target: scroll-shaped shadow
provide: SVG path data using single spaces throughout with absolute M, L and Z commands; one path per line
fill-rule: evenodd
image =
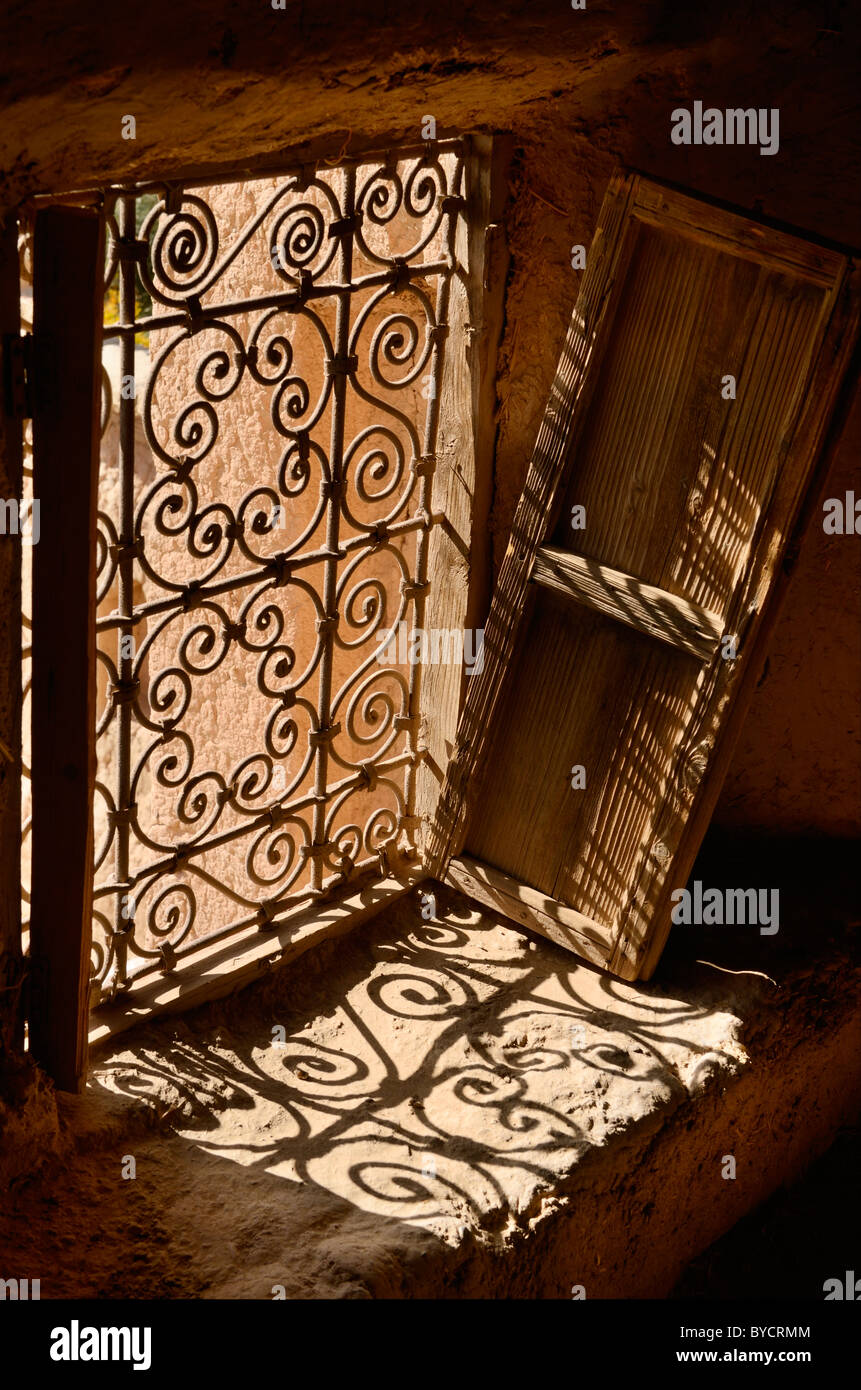
M 702 1044 L 705 1004 L 683 1001 L 657 986 L 627 987 L 541 942 L 532 942 L 490 914 L 482 914 L 451 891 L 435 885 L 434 919 L 422 919 L 431 906 L 420 890 L 405 898 L 363 932 L 333 945 L 322 966 L 304 962 L 278 975 L 266 989 L 201 1015 L 202 1036 L 183 1023 L 169 1045 L 166 1022 L 94 1072 L 93 1084 L 128 1094 L 158 1096 L 175 1107 L 171 1125 L 207 1153 L 325 1191 L 368 1213 L 425 1226 L 449 1241 L 466 1225 L 496 1232 L 523 1218 L 538 1196 L 566 1179 L 589 1148 L 654 1109 L 680 1103 L 700 1062 L 710 1070 L 735 1066 L 735 1057 Z M 203 1039 L 226 1025 L 217 1047 Z

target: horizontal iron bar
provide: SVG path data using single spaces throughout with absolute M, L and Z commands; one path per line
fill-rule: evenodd
M 390 282 L 396 267 L 362 277 L 347 283 L 328 283 L 310 286 L 300 294 L 298 289 L 213 305 L 203 305 L 195 315 L 195 324 L 206 326 L 207 320 L 217 320 L 261 309 L 281 307 L 294 309 L 311 300 L 319 300 L 349 293 L 353 294 L 384 286 Z M 137 319 L 132 323 L 111 323 L 104 326 L 104 339 L 189 325 L 189 314 L 184 310 Z M 447 260 L 406 266 L 412 277 L 421 278 L 450 273 L 454 268 Z
M 130 616 L 111 614 L 97 620 L 96 632 L 131 626 L 148 617 L 164 613 L 174 608 L 182 612 L 188 590 L 181 590 L 170 596 L 135 608 Z M 246 571 L 239 575 L 193 590 L 196 600 L 200 602 L 237 590 L 249 587 L 274 577 L 268 564 L 256 570 Z M 370 532 L 344 540 L 335 554 L 325 549 L 286 559 L 287 569 L 306 568 L 333 558 L 341 560 L 354 551 L 367 547 L 371 551 L 368 541 Z M 426 522 L 422 517 L 415 517 L 387 527 L 387 539 L 424 529 Z M 272 557 L 273 564 L 277 557 Z
M 269 964 L 285 962 L 308 946 L 339 933 L 338 916 L 342 912 L 344 922 L 361 921 L 383 909 L 387 903 L 408 892 L 426 877 L 418 864 L 406 862 L 384 877 L 373 863 L 359 871 L 346 883 L 334 882 L 325 893 L 307 901 L 297 896 L 265 933 L 260 931 L 256 917 L 217 930 L 209 936 L 196 938 L 176 951 L 177 963 L 181 960 L 191 969 L 185 981 L 176 969 L 166 979 L 155 958 L 137 969 L 129 978 L 133 983 L 110 1001 L 103 1001 L 89 1041 L 102 1041 L 137 1018 L 163 1008 L 163 995 L 181 987 L 183 1008 L 232 992 L 243 977 L 256 978 Z M 227 962 L 216 948 L 219 942 L 228 943 L 237 936 L 241 939 L 231 948 L 238 953 Z M 215 975 L 221 978 L 221 985 L 214 985 Z
M 290 892 L 272 901 L 273 911 L 283 917 L 313 906 L 323 907 L 331 897 L 346 888 L 354 888 L 363 880 L 378 872 L 378 856 L 372 856 L 357 862 L 347 879 L 337 872 L 321 891 L 305 890 L 294 894 Z M 210 933 L 189 939 L 186 943 L 175 948 L 174 955 L 177 962 L 189 955 L 249 927 L 255 927 L 263 936 L 260 926 L 260 906 L 248 915 Z M 162 958 L 159 950 L 138 947 L 138 957 L 144 964 L 130 970 L 125 978 L 127 985 L 137 981 L 142 975 L 164 973 L 159 963 Z M 266 931 L 277 929 L 279 923 L 274 917 Z

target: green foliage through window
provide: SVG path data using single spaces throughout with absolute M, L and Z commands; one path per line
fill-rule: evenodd
M 105 322 L 110 324 L 119 321 L 119 272 L 117 271 L 106 291 L 105 298 Z M 151 315 L 153 311 L 152 301 L 148 291 L 141 281 L 139 271 L 136 275 L 135 296 L 135 320 Z M 136 234 L 140 234 L 144 220 L 159 200 L 159 195 L 155 193 L 148 193 L 139 195 L 136 201 L 135 216 Z M 135 335 L 135 344 L 148 347 L 148 333 L 140 332 Z

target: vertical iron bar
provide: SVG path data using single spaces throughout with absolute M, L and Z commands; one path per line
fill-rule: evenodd
M 331 683 L 333 662 L 335 609 L 338 567 L 337 553 L 340 531 L 340 516 L 343 481 L 343 453 L 347 384 L 346 359 L 349 352 L 353 245 L 353 230 L 345 230 L 341 233 L 338 259 L 339 283 L 347 287 L 337 294 L 334 348 L 336 361 L 333 382 L 330 461 L 331 487 L 328 503 L 326 547 L 331 556 L 324 563 L 323 606 L 325 622 L 319 680 L 318 712 L 321 737 L 316 752 L 315 779 L 315 803 L 313 821 L 313 846 L 316 851 L 325 843 L 326 835 L 328 760 L 328 733 L 331 716 Z M 343 169 L 344 184 L 342 218 L 350 225 L 354 215 L 356 169 L 353 164 L 347 164 Z M 323 867 L 319 852 L 312 856 L 312 887 L 316 893 L 322 890 Z
M 135 373 L 135 340 L 133 334 L 122 334 L 120 345 L 119 442 L 120 503 L 117 613 L 123 620 L 118 632 L 118 676 L 123 693 L 130 687 L 134 668 L 133 646 L 134 564 L 132 549 L 134 538 L 134 455 L 135 403 L 134 394 L 124 392 L 124 385 Z M 132 706 L 129 698 L 120 698 L 116 708 L 117 730 L 117 759 L 115 845 L 115 877 L 118 884 L 128 884 L 129 864 L 131 753 Z M 118 266 L 120 323 L 135 323 L 135 261 L 130 253 L 136 237 L 135 196 L 120 197 L 118 213 L 120 252 Z M 127 936 L 133 930 L 134 906 L 128 903 L 127 916 L 123 915 L 124 892 L 117 891 L 115 914 L 117 984 L 124 984 L 127 974 Z

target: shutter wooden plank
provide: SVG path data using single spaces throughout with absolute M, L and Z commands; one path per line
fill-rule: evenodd
M 758 675 L 790 538 L 801 514 L 812 516 L 808 494 L 858 331 L 858 279 L 846 256 L 633 177 L 613 184 L 603 210 L 568 341 L 542 430 L 554 445 L 537 447 L 486 628 L 485 688 L 474 677 L 459 728 L 455 763 L 442 793 L 434 873 L 458 856 L 508 876 L 513 919 L 523 921 L 526 890 L 537 895 L 545 919 L 576 911 L 611 942 L 603 962 L 627 979 L 652 973 L 669 927 L 670 891 L 684 885 L 724 775 L 751 681 Z M 594 320 L 595 299 L 602 304 L 601 329 L 583 360 L 566 412 L 558 409 L 578 332 Z M 725 661 L 721 635 L 734 635 L 738 656 Z M 572 531 L 573 507 L 585 508 L 586 528 Z M 534 582 L 525 594 L 521 575 L 530 568 Z M 585 787 L 572 779 L 576 766 L 585 768 Z
M 689 701 L 703 670 L 701 662 L 585 609 L 574 609 L 563 600 L 550 597 L 536 606 L 508 685 L 505 707 L 497 725 L 476 811 L 470 820 L 465 852 L 526 882 L 546 896 L 572 905 L 612 933 L 626 907 L 630 880 L 637 871 L 658 789 L 672 773 L 673 750 L 683 735 Z M 572 768 L 585 767 L 586 788 L 572 788 Z
M 33 421 L 34 495 L 41 503 L 41 536 L 33 556 L 32 839 L 31 949 L 33 976 L 30 1046 L 34 1056 L 63 1090 L 81 1090 L 85 1079 L 93 865 L 92 797 L 95 772 L 95 581 L 103 252 L 101 219 L 95 211 L 53 206 L 36 214 L 34 244 L 34 377 L 36 394 Z
M 638 181 L 632 208 L 633 216 L 664 230 L 676 229 L 687 237 L 772 268 L 784 268 L 795 277 L 806 279 L 823 289 L 829 289 L 840 276 L 844 258 L 840 252 L 750 219 L 735 217 L 733 226 L 728 223 L 726 211 L 720 206 L 652 181 L 643 179 Z
M 668 644 L 707 661 L 713 656 L 722 633 L 722 621 L 720 616 L 657 587 L 643 583 L 632 576 L 582 556 L 574 555 L 554 547 L 540 547 L 537 553 L 532 575 L 534 581 Z
M 555 538 L 557 544 L 631 574 L 712 611 L 723 614 L 747 566 L 758 527 L 784 464 L 784 445 L 801 402 L 816 337 L 827 314 L 823 293 L 805 283 L 793 284 L 783 275 L 650 228 L 640 232 L 634 223 L 637 250 L 628 285 L 618 287 L 623 303 L 604 366 Z M 586 530 L 574 533 L 567 521 L 575 504 L 586 508 Z M 720 382 L 727 375 L 735 376 L 737 400 L 723 400 Z
M 607 932 L 584 915 L 553 901 L 495 868 L 467 856 L 451 859 L 446 875 L 446 882 L 472 898 L 598 964 L 606 962 L 609 941 Z

